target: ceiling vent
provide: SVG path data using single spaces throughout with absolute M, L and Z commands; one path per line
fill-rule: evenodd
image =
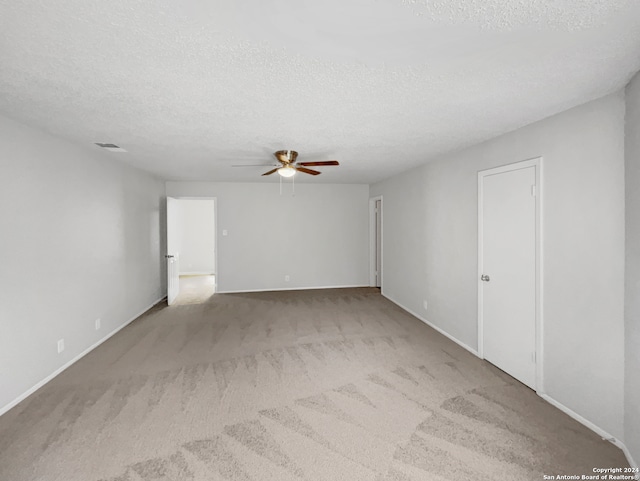
M 112 143 L 96 143 L 94 144 L 106 150 L 107 150 L 114 152 L 127 152 L 126 150 Z

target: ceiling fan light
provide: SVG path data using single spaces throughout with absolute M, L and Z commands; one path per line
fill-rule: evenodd
M 291 177 L 295 175 L 296 174 L 296 170 L 290 166 L 284 166 L 286 167 L 282 167 L 277 170 L 278 174 L 283 177 Z

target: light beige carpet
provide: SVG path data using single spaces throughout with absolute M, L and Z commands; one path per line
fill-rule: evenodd
M 307 481 L 541 480 L 543 474 L 590 474 L 593 467 L 626 466 L 623 453 L 536 396 L 531 390 L 454 344 L 384 298 L 373 288 L 216 295 L 199 304 L 154 308 L 0 419 L 0 481 L 153 481 L 160 480 Z

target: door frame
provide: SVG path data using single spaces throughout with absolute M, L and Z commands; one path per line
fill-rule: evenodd
M 165 217 L 166 227 L 165 231 L 166 239 L 165 245 L 166 249 L 164 257 L 164 266 L 166 269 L 166 297 L 168 306 L 172 306 L 179 294 L 180 287 L 179 276 L 179 253 L 175 251 L 175 246 L 170 246 L 171 240 L 175 240 L 176 235 L 174 222 L 176 219 L 176 212 L 178 208 L 178 199 L 171 196 L 166 196 L 165 209 Z
M 369 198 L 369 253 L 369 287 L 377 287 L 376 284 L 376 218 L 375 207 L 376 201 L 380 200 L 380 225 L 381 234 L 380 245 L 380 250 L 381 266 L 383 265 L 384 259 L 384 252 L 383 248 L 384 242 L 384 231 L 383 227 L 384 223 L 383 218 L 383 195 L 380 195 Z M 380 278 L 380 284 L 381 294 L 383 291 L 383 281 L 384 269 L 382 269 L 382 274 Z
M 213 196 L 167 196 L 179 200 L 213 200 L 214 206 L 214 214 L 215 248 L 214 254 L 215 262 L 215 292 L 218 292 L 219 271 L 220 271 L 218 263 L 219 240 L 218 229 L 218 201 L 217 197 Z
M 478 171 L 478 265 L 477 280 L 478 310 L 478 356 L 484 360 L 483 347 L 484 342 L 483 323 L 483 287 L 480 277 L 483 273 L 483 181 L 485 177 L 493 175 L 531 167 L 535 167 L 535 177 L 536 181 L 535 194 L 535 221 L 536 225 L 535 252 L 536 291 L 535 296 L 535 360 L 536 364 L 535 391 L 540 394 L 544 393 L 543 372 L 544 349 L 543 340 L 543 231 L 543 157 L 534 158 L 505 165 L 480 171 Z

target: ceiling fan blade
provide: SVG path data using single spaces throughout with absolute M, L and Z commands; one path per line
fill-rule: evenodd
M 304 166 L 334 166 L 339 165 L 339 162 L 334 160 L 329 160 L 331 161 L 325 161 L 305 162 L 298 162 L 297 165 Z
M 296 167 L 296 170 L 301 172 L 313 175 L 317 175 L 321 174 L 321 172 L 303 167 Z
M 263 174 L 261 175 L 264 176 L 270 175 L 274 173 L 278 170 L 278 168 L 274 168 L 274 169 Z

